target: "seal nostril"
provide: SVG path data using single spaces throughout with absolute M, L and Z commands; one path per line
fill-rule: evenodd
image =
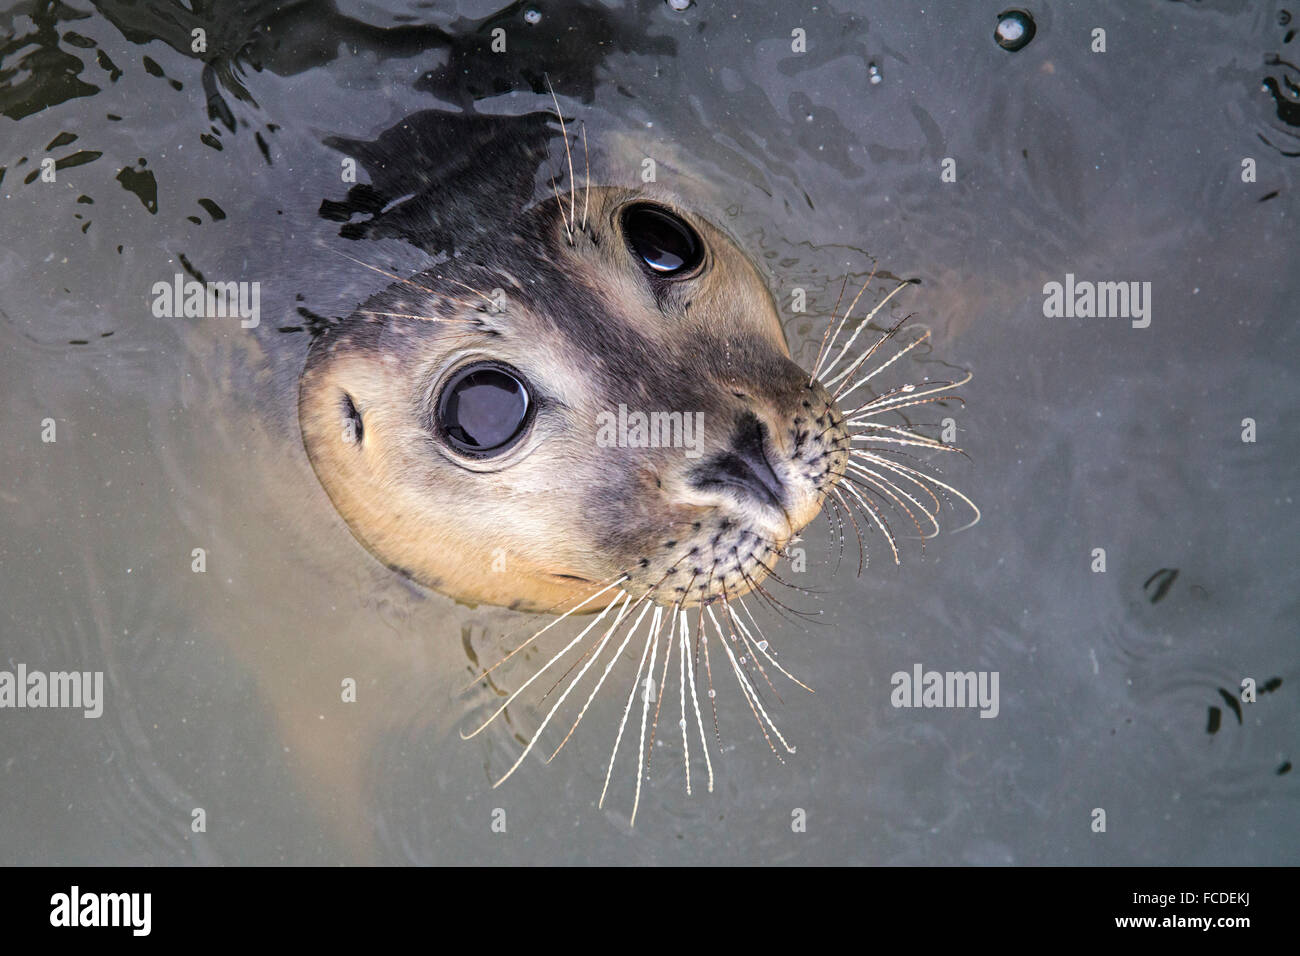
M 747 412 L 742 416 L 732 437 L 730 450 L 716 455 L 695 470 L 693 477 L 695 485 L 702 488 L 726 486 L 745 492 L 756 500 L 784 510 L 785 488 L 768 461 L 765 450 L 767 429 L 754 414 Z
M 783 485 L 771 466 L 766 455 L 767 428 L 753 413 L 747 413 L 742 417 L 732 441 L 732 447 L 735 454 L 776 504 L 780 507 L 784 494 Z

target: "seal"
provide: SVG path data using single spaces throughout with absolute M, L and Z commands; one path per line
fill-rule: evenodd
M 686 198 L 660 186 L 576 183 L 570 137 L 556 103 L 569 186 L 533 203 L 514 187 L 508 207 L 448 214 L 423 229 L 424 249 L 441 253 L 434 264 L 409 276 L 354 259 L 392 281 L 344 318 L 317 329 L 299 381 L 298 414 L 304 445 L 320 483 L 356 538 L 382 562 L 418 583 L 463 601 L 560 615 L 518 649 L 573 613 L 598 616 L 517 688 L 469 737 L 482 731 L 546 671 L 595 633 L 560 681 L 572 675 L 502 782 L 514 772 L 566 700 L 598 660 L 605 663 L 565 742 L 636 633 L 646 636 L 633 688 L 644 685 L 641 754 L 660 647 L 663 687 L 677 648 L 683 750 L 689 791 L 688 688 L 712 789 L 712 770 L 695 681 L 701 645 L 711 708 L 715 697 L 709 647 L 714 636 L 773 753 L 792 752 L 755 690 L 766 662 L 786 676 L 744 599 L 752 593 L 774 609 L 788 608 L 765 587 L 790 540 L 822 513 L 843 542 L 851 525 L 864 566 L 863 531 L 881 533 L 896 563 L 900 555 L 890 519 L 902 515 L 923 539 L 938 533 L 941 499 L 973 502 L 922 466 L 918 453 L 958 451 L 899 414 L 907 409 L 947 400 L 970 377 L 877 389 L 872 380 L 929 338 L 927 331 L 898 346 L 899 324 L 862 336 L 878 312 L 909 283 L 902 280 L 858 322 L 852 316 L 874 273 L 839 314 L 848 279 L 810 371 L 792 361 L 776 305 L 762 275 L 735 239 Z M 396 216 L 404 232 L 441 201 L 462 201 L 444 194 Z M 363 197 L 381 215 L 351 236 L 383 235 L 390 204 Z

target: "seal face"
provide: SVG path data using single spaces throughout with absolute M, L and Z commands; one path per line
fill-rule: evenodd
M 314 340 L 300 381 L 299 416 L 307 451 L 321 483 L 356 536 L 384 563 L 458 599 L 542 611 L 579 600 L 613 581 L 660 604 L 688 606 L 746 593 L 770 573 L 788 540 L 816 516 L 850 460 L 845 418 L 825 388 L 791 360 L 774 303 L 759 272 L 725 233 L 669 195 L 641 190 L 594 188 L 531 206 L 504 230 L 488 234 L 435 267 L 394 283 Z

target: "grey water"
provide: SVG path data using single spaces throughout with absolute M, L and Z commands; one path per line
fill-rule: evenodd
M 5 863 L 1182 864 L 1300 863 L 1300 585 L 1299 273 L 1300 3 L 1027 2 L 1034 35 L 1015 51 L 998 44 L 999 3 L 669 3 L 161 2 L 3 0 L 0 48 L 0 670 L 102 672 L 102 710 L 0 707 L 0 861 Z M 689 187 L 759 264 L 783 312 L 794 358 L 811 366 L 843 282 L 917 280 L 882 313 L 929 327 L 932 342 L 898 371 L 917 380 L 970 371 L 964 406 L 945 405 L 965 455 L 936 463 L 983 511 L 975 527 L 904 542 L 898 567 L 875 535 L 861 576 L 854 541 L 839 561 L 836 526 L 821 520 L 805 534 L 807 594 L 781 592 L 817 619 L 762 617 L 781 662 L 816 692 L 781 683 L 763 696 L 794 752 L 777 761 L 733 686 L 719 682 L 714 792 L 705 792 L 698 752 L 687 796 L 675 717 L 663 719 L 632 827 L 635 771 L 625 744 L 604 808 L 597 806 L 631 671 L 550 763 L 532 758 L 495 790 L 546 707 L 520 707 L 467 741 L 525 670 L 473 678 L 548 619 L 462 604 L 412 585 L 372 559 L 332 511 L 306 462 L 285 387 L 313 320 L 344 315 L 386 281 L 338 251 L 399 271 L 421 259 L 395 239 L 344 237 L 340 142 L 371 143 L 418 114 L 517 116 L 551 109 L 550 84 L 568 121 L 584 126 L 603 178 L 633 184 L 647 155 Z M 179 274 L 261 282 L 260 324 L 154 315 L 152 288 Z M 996 717 L 968 708 L 897 707 L 896 684 L 916 669 L 998 674 Z M 1052 284 L 1136 283 L 1125 314 L 1102 317 L 1052 305 Z

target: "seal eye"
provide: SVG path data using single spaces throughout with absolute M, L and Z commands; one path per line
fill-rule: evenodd
M 693 269 L 700 262 L 702 244 L 693 229 L 679 218 L 654 205 L 636 204 L 623 211 L 622 226 L 626 240 L 633 253 L 639 257 L 651 275 L 664 278 L 674 278 Z
M 459 453 L 477 457 L 491 456 L 505 451 L 524 431 L 531 418 L 533 407 L 526 384 L 521 376 L 511 368 L 497 363 L 476 363 L 458 370 L 443 388 L 437 405 L 437 423 L 447 442 Z

